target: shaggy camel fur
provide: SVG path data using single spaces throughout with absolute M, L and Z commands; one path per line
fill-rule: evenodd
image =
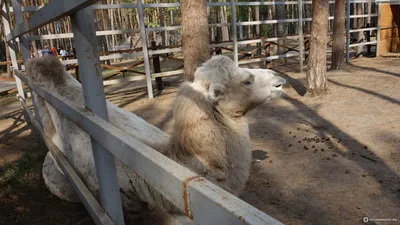
M 269 100 L 280 97 L 284 93 L 281 86 L 286 82 L 271 70 L 259 69 L 247 69 L 236 67 L 230 58 L 223 56 L 215 56 L 196 70 L 194 83 L 184 82 L 179 89 L 175 102 L 173 112 L 174 125 L 172 136 L 167 135 L 157 128 L 149 124 L 141 118 L 106 101 L 110 123 L 167 156 L 235 195 L 239 195 L 244 187 L 249 175 L 251 160 L 251 141 L 249 135 L 247 116 L 251 110 Z M 39 96 L 33 92 L 46 135 L 58 146 L 90 190 L 97 195 L 98 188 L 90 140 L 89 136 L 81 129 Z M 58 59 L 52 55 L 39 58 L 31 59 L 27 65 L 27 73 L 34 83 L 53 93 L 57 93 L 65 97 L 80 107 L 84 107 L 84 103 L 81 85 L 66 71 Z M 143 210 L 143 204 L 137 204 L 144 201 L 149 208 L 160 207 L 171 213 L 182 213 L 171 204 L 134 172 L 118 160 L 116 160 L 118 177 L 124 209 L 134 213 Z M 79 201 L 74 192 L 72 186 L 65 177 L 49 152 L 43 165 L 43 177 L 50 192 L 62 199 L 73 202 Z

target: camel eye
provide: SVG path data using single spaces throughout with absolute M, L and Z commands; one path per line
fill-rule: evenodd
M 252 82 L 251 80 L 248 80 L 243 83 L 243 84 L 247 86 L 249 86 L 253 83 Z
M 251 74 L 243 83 L 245 86 L 249 86 L 253 84 L 252 83 L 254 82 L 254 75 Z

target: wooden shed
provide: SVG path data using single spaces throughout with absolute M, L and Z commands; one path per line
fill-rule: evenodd
M 381 26 L 380 35 L 380 50 L 379 55 L 391 52 L 392 53 L 400 53 L 400 5 L 381 4 L 381 9 L 380 28 Z

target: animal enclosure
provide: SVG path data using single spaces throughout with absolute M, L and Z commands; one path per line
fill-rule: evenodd
M 180 3 L 166 3 L 144 4 L 140 11 L 136 4 L 93 4 L 96 33 L 99 45 L 97 46 L 102 64 L 103 69 L 114 69 L 118 71 L 104 78 L 104 85 L 112 85 L 126 82 L 146 80 L 149 98 L 154 98 L 154 93 L 152 82 L 156 79 L 157 89 L 162 89 L 162 77 L 175 76 L 183 74 L 183 65 L 178 65 L 173 68 L 157 67 L 158 58 L 173 62 L 182 62 L 180 34 L 181 28 L 177 20 Z M 268 68 L 272 61 L 290 59 L 296 64 L 295 69 L 303 71 L 308 53 L 311 28 L 311 1 L 301 1 L 269 2 L 238 2 L 234 1 L 220 2 L 208 2 L 210 41 L 210 54 L 225 54 L 231 56 L 239 66 L 251 63 L 264 62 Z M 363 47 L 367 46 L 367 54 L 378 54 L 379 50 L 376 46 L 380 40 L 379 23 L 380 14 L 378 5 L 367 0 L 349 0 L 347 8 L 346 35 L 346 61 L 363 51 Z M 67 16 L 34 31 L 27 38 L 33 51 L 42 45 L 50 46 L 59 43 L 72 49 L 74 45 L 71 23 Z M 119 17 L 124 14 L 132 20 L 124 26 L 116 19 L 116 25 L 108 24 L 101 18 L 111 16 L 113 11 Z M 43 6 L 30 6 L 21 7 L 24 17 L 37 11 Z M 333 12 L 334 2 L 330 0 L 328 36 L 332 33 Z M 78 67 L 76 58 L 72 54 L 70 58 L 62 61 L 72 69 Z M 109 65 L 110 60 L 130 60 L 126 66 Z M 156 23 L 152 20 L 160 20 L 155 16 L 149 17 L 155 12 L 166 17 Z M 221 20 L 214 16 L 219 13 L 225 15 Z M 10 21 L 12 26 L 16 24 L 12 16 Z M 282 9 L 286 12 L 283 16 L 278 13 Z M 327 54 L 331 53 L 330 42 Z M 109 9 L 110 15 L 104 14 Z M 248 21 L 238 21 L 244 18 Z M 131 76 L 124 76 L 129 72 Z M 10 8 L 11 14 L 14 9 Z
M 124 7 L 138 9 L 140 33 L 142 40 L 147 40 L 148 31 L 179 30 L 179 26 L 174 27 L 146 28 L 143 17 L 144 8 L 177 7 L 178 3 L 150 4 L 142 4 L 141 0 L 137 4 L 123 5 L 92 5 L 97 1 L 70 1 L 59 8 L 55 6 L 62 2 L 54 0 L 44 6 L 24 9 L 20 7 L 18 1 L 12 1 L 16 27 L 8 32 L 7 40 L 9 41 L 12 60 L 15 75 L 22 80 L 17 80 L 19 92 L 19 99 L 25 110 L 25 119 L 30 121 L 41 131 L 41 125 L 36 121 L 37 113 L 33 116 L 24 103 L 26 96 L 22 89 L 22 81 L 43 98 L 85 129 L 91 136 L 94 143 L 100 143 L 98 150 L 102 156 L 109 164 L 110 171 L 97 179 L 104 180 L 104 186 L 100 187 L 101 193 L 108 207 L 103 210 L 80 181 L 56 147 L 43 136 L 53 154 L 64 171 L 75 184 L 77 192 L 81 194 L 81 199 L 94 219 L 100 224 L 122 224 L 122 212 L 119 205 L 117 193 L 109 190 L 115 189 L 115 180 L 112 163 L 114 155 L 122 160 L 130 167 L 145 174 L 151 184 L 163 191 L 189 217 L 200 224 L 221 224 L 225 221 L 231 221 L 235 224 L 280 224 L 276 220 L 238 199 L 221 191 L 209 182 L 191 182 L 196 175 L 177 165 L 173 168 L 168 165 L 169 161 L 160 156 L 159 161 L 152 160 L 153 152 L 148 146 L 142 145 L 132 138 L 121 138 L 119 131 L 100 118 L 106 119 L 104 110 L 101 106 L 104 99 L 103 80 L 98 78 L 99 68 L 89 68 L 81 65 L 93 65 L 97 63 L 99 58 L 103 61 L 134 57 L 142 57 L 146 74 L 111 82 L 123 82 L 146 79 L 149 98 L 153 97 L 152 81 L 157 78 L 181 74 L 182 70 L 175 70 L 166 72 L 150 73 L 150 56 L 182 51 L 182 47 L 170 46 L 161 47 L 157 51 L 148 47 L 147 41 L 143 41 L 140 49 L 101 55 L 98 47 L 90 43 L 96 43 L 95 29 L 93 10 Z M 79 64 L 80 73 L 84 75 L 82 81 L 83 90 L 88 96 L 86 107 L 92 110 L 96 115 L 70 104 L 68 100 L 48 92 L 44 89 L 33 84 L 23 73 L 19 68 L 16 55 L 17 49 L 15 38 L 19 38 L 20 50 L 26 63 L 29 58 L 29 40 L 44 39 L 72 38 L 72 34 L 57 34 L 38 36 L 32 36 L 28 33 L 54 20 L 68 15 L 72 17 L 72 27 L 74 39 L 74 45 L 78 48 L 77 59 L 63 60 L 64 64 Z M 249 25 L 274 24 L 285 22 L 298 22 L 302 27 L 302 22 L 311 20 L 302 16 L 294 19 L 272 20 L 245 22 L 238 22 L 232 12 L 232 23 L 216 24 L 215 28 L 223 25 L 231 26 L 232 41 L 211 44 L 211 48 L 216 51 L 232 46 L 233 57 L 238 65 L 252 62 L 269 61 L 274 59 L 292 57 L 299 57 L 299 67 L 303 68 L 303 58 L 307 53 L 303 46 L 306 35 L 300 27 L 299 34 L 293 37 L 299 48 L 290 48 L 283 54 L 277 54 L 272 56 L 266 51 L 263 57 L 252 57 L 252 53 L 244 53 L 239 51 L 239 45 L 244 45 L 258 43 L 266 43 L 270 45 L 275 41 L 279 41 L 279 37 L 262 39 L 241 40 L 240 27 Z M 209 3 L 210 7 L 230 6 L 233 12 L 236 7 L 248 5 L 277 5 L 277 3 L 251 2 L 237 2 L 233 1 L 226 3 Z M 348 36 L 347 53 L 351 47 L 377 44 L 379 38 L 375 41 L 362 42 L 351 45 Z M 143 161 L 147 162 L 147 166 L 139 168 L 127 159 L 138 158 Z M 378 27 L 354 29 L 347 29 L 347 33 L 365 31 L 378 30 Z M 299 13 L 304 4 L 310 4 L 310 2 L 284 2 L 281 4 L 299 6 Z M 22 12 L 39 11 L 23 23 Z M 108 35 L 112 33 L 131 32 L 133 31 L 97 31 L 97 35 Z M 171 179 L 172 185 L 168 186 L 160 181 L 159 176 Z M 379 12 L 368 15 L 353 15 L 353 18 L 364 17 L 379 17 Z M 3 10 L 8 16 L 8 9 L 5 5 Z M 92 52 L 80 51 L 85 48 L 89 48 Z M 50 19 L 42 15 L 51 15 Z M 102 139 L 105 132 L 107 139 Z M 248 57 L 246 61 L 238 60 Z M 93 93 L 89 93 L 89 85 Z M 191 196 L 189 203 L 187 196 Z M 215 216 L 209 215 L 211 211 Z M 4 22 L 9 18 L 4 17 Z M 94 93 L 100 93 L 97 97 Z

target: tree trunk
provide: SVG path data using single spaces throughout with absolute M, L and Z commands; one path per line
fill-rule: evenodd
M 260 6 L 255 6 L 255 21 L 260 21 Z M 260 38 L 260 25 L 256 25 L 256 38 Z
M 368 15 L 367 20 L 367 24 L 370 24 L 371 22 L 371 14 L 372 4 L 372 0 L 369 0 L 368 4 L 367 5 L 367 13 Z
M 284 37 L 286 33 L 286 32 L 285 28 L 286 24 L 281 22 L 277 24 L 277 29 L 278 43 L 279 45 L 277 49 L 277 55 L 279 55 L 284 54 L 285 50 L 284 46 L 286 45 L 286 42 Z M 276 18 L 277 20 L 281 20 L 285 19 L 285 5 L 276 5 L 275 8 Z M 287 63 L 287 59 L 286 58 L 284 59 L 277 59 L 282 62 Z M 281 0 L 277 0 L 277 2 L 281 2 Z
M 221 23 L 227 23 L 228 19 L 227 18 L 227 8 L 226 6 L 222 6 L 221 8 L 220 6 L 221 14 Z M 222 41 L 229 41 L 229 33 L 228 26 L 223 26 L 221 27 L 222 31 Z
M 6 57 L 6 61 L 11 61 L 10 53 L 9 50 L 8 46 L 8 42 L 4 40 L 5 50 Z M 8 78 L 9 76 L 11 79 L 12 75 L 11 70 L 10 66 L 11 66 L 10 64 L 6 64 Z M 5 24 L 1 22 L 3 29 L 4 38 L 7 35 L 5 31 L 4 25 Z M 3 8 L 3 4 L 6 2 L 3 1 L 2 0 L 0 5 L 1 9 Z
M 210 24 L 218 23 L 218 15 L 215 15 L 216 10 L 213 10 L 212 7 L 207 7 L 207 14 L 208 20 Z M 210 38 L 208 39 L 212 42 L 215 41 L 215 37 L 216 35 L 214 31 L 215 29 L 212 27 L 210 27 L 209 30 Z
M 363 13 L 363 4 L 361 3 L 357 3 L 359 4 L 356 4 L 357 15 L 362 15 Z M 357 29 L 361 29 L 364 25 L 364 23 L 363 18 L 357 18 Z M 363 31 L 359 31 L 357 36 L 357 40 L 358 42 L 362 42 L 363 36 L 364 38 Z M 358 46 L 357 49 L 357 57 L 363 54 L 363 46 Z
M 109 26 L 109 22 L 108 11 L 109 10 L 105 9 L 101 11 L 101 15 L 103 19 L 102 26 L 102 30 L 107 30 Z M 102 44 L 103 46 L 104 52 L 108 52 L 109 51 L 108 44 L 109 40 L 108 39 L 108 35 L 104 35 L 106 36 L 103 36 Z M 108 60 L 105 62 L 107 65 L 111 65 L 111 62 L 112 61 Z M 102 3 L 103 4 L 107 4 L 107 0 L 103 0 Z
M 344 63 L 344 59 L 345 37 L 345 5 L 346 1 L 344 0 L 335 0 L 334 16 L 333 25 L 332 48 L 332 57 L 331 70 L 338 70 L 342 68 Z
M 184 74 L 185 80 L 190 81 L 194 81 L 194 74 L 198 66 L 210 58 L 209 47 L 209 32 L 208 28 L 207 7 L 207 1 L 187 0 L 181 0 L 181 15 L 183 52 L 184 54 Z
M 7 61 L 11 61 L 11 59 L 9 49 L 8 42 L 5 41 L 4 43 L 5 43 L 6 60 Z M 7 69 L 7 73 L 8 77 L 11 77 L 9 78 L 13 77 L 11 70 L 11 64 L 8 64 L 6 65 Z
M 252 37 L 252 26 L 250 25 L 248 26 L 247 27 L 247 39 L 251 39 Z M 249 22 L 253 21 L 252 16 L 253 18 L 252 12 L 252 10 L 251 6 L 248 6 L 248 20 Z M 250 46 L 249 44 L 248 46 Z
M 270 5 L 272 6 L 268 6 L 267 20 L 273 20 L 274 18 L 274 13 L 273 13 L 274 11 L 274 7 L 276 6 Z M 271 37 L 275 37 L 277 36 L 276 31 L 276 24 L 273 24 L 272 26 L 272 30 L 270 31 L 268 31 L 268 35 L 266 36 Z
M 304 7 L 304 12 L 305 18 L 309 18 L 313 15 L 311 15 L 312 8 L 311 8 L 312 6 L 308 4 L 305 4 Z M 304 29 L 304 33 L 306 34 L 310 34 L 311 27 L 310 26 L 311 22 L 307 22 L 309 21 L 305 22 Z
M 255 21 L 260 21 L 260 10 L 259 6 L 255 6 Z M 260 25 L 256 25 L 256 38 L 260 38 L 261 37 L 260 32 Z M 260 46 L 261 48 L 261 43 L 257 43 L 257 45 L 256 45 L 258 50 L 257 51 L 257 55 L 261 55 L 261 51 L 262 53 Z
M 51 24 L 50 23 L 46 25 L 46 30 L 48 35 L 49 34 L 50 35 L 54 33 L 52 33 Z M 54 43 L 54 39 L 50 39 L 49 41 L 50 43 L 49 49 L 51 49 L 53 47 Z
M 164 21 L 163 8 L 158 8 L 158 16 L 160 27 L 164 27 Z M 161 31 L 161 42 L 162 46 L 165 46 L 166 44 L 166 40 L 165 33 L 166 33 L 165 31 Z
M 328 90 L 327 84 L 326 65 L 326 56 L 327 42 L 328 20 L 329 0 L 312 0 L 312 18 L 311 39 L 311 43 L 308 60 L 308 69 L 306 75 L 307 76 L 308 90 L 311 96 L 320 95 L 326 93 Z
M 111 30 L 115 30 L 114 27 L 114 12 L 113 10 L 115 9 L 109 9 L 109 16 L 110 20 Z M 112 39 L 112 43 L 111 46 L 113 47 L 110 49 L 114 51 L 115 49 L 116 51 L 115 46 L 116 46 L 115 39 L 115 35 L 113 34 L 111 35 Z M 110 2 L 110 4 L 114 4 L 114 1 L 112 0 Z

